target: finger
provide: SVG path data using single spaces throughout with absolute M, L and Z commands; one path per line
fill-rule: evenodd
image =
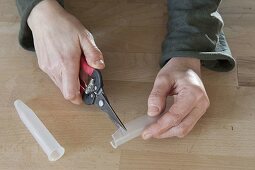
M 79 66 L 76 62 L 75 64 L 71 64 L 67 66 L 65 67 L 67 68 L 63 68 L 62 73 L 62 92 L 63 94 L 65 99 L 70 101 L 75 104 L 81 104 L 82 102 L 82 101 L 79 89 L 80 85 L 78 79 L 79 70 Z
M 56 76 L 49 74 L 49 75 L 51 79 L 58 88 L 59 88 L 61 92 L 63 91 L 62 86 L 62 77 L 60 73 L 58 76 Z
M 184 90 L 178 94 L 177 95 L 175 103 L 170 107 L 169 111 L 162 116 L 159 120 L 144 131 L 143 136 L 144 139 L 149 139 L 149 138 L 158 136 L 165 132 L 169 129 L 174 126 L 176 126 L 182 121 L 184 117 L 190 113 L 195 106 L 196 101 L 195 100 L 193 95 L 189 95 L 189 93 Z
M 152 90 L 149 96 L 148 101 L 148 115 L 151 116 L 155 116 L 159 114 L 165 109 L 166 103 L 166 99 L 172 86 L 171 80 L 169 80 L 169 78 L 167 76 L 159 75 L 156 79 Z
M 184 119 L 179 125 L 171 128 L 166 132 L 162 134 L 155 138 L 167 138 L 176 136 L 177 137 L 181 138 L 187 135 L 193 128 L 200 118 L 201 118 L 205 111 L 202 110 L 198 108 L 194 108 L 192 112 L 186 117 Z
M 92 35 L 89 31 L 85 30 L 83 34 L 79 37 L 80 39 L 80 44 L 87 61 L 90 66 L 97 69 L 103 69 L 105 66 L 103 56 L 101 52 L 96 45 L 94 39 Z

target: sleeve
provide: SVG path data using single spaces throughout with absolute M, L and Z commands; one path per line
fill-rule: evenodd
M 32 33 L 27 23 L 27 20 L 32 10 L 38 3 L 42 1 L 43 0 L 16 0 L 16 4 L 20 15 L 21 17 L 20 29 L 19 34 L 19 42 L 22 47 L 28 50 L 33 51 L 34 51 L 34 46 Z M 63 6 L 64 0 L 58 0 L 59 3 Z
M 222 0 L 168 0 L 168 11 L 169 16 L 168 23 L 168 31 L 165 39 L 162 45 L 162 57 L 160 63 L 162 67 L 173 57 L 194 57 L 200 59 L 203 66 L 216 71 L 228 71 L 234 68 L 235 64 L 235 60 L 232 56 L 224 34 L 222 29 L 224 24 L 222 18 L 218 12 L 218 7 L 221 1 Z

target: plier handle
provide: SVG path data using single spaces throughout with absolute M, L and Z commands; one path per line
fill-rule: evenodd
M 95 105 L 108 115 L 109 119 L 110 118 L 117 128 L 121 127 L 122 129 L 126 130 L 125 126 L 124 125 L 119 118 L 111 106 L 109 101 L 106 96 L 103 89 L 103 82 L 102 75 L 100 71 L 101 70 L 95 69 L 93 68 L 88 65 L 86 60 L 84 56 L 81 56 L 80 63 L 80 71 L 79 75 L 80 85 L 80 92 L 82 96 L 82 98 L 85 104 L 90 105 Z M 89 82 L 88 84 L 86 83 Z

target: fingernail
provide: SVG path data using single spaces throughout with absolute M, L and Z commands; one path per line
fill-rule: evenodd
M 96 60 L 96 65 L 100 65 L 103 66 L 105 65 L 103 60 L 98 60 L 97 62 Z
M 156 106 L 149 106 L 148 111 L 148 115 L 150 116 L 154 116 L 158 114 L 159 112 L 159 108 Z
M 148 132 L 143 135 L 143 139 L 146 140 L 150 139 L 152 136 L 152 134 Z
M 102 60 L 98 60 L 103 64 L 104 64 L 104 61 Z

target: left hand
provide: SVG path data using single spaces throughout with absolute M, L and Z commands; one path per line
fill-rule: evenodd
M 167 64 L 161 69 L 157 76 L 152 90 L 148 100 L 148 116 L 155 116 L 165 111 L 166 100 L 167 96 L 174 95 L 174 103 L 166 113 L 155 123 L 150 126 L 143 132 L 142 136 L 145 140 L 153 137 L 157 138 L 182 137 L 186 136 L 190 132 L 197 122 L 206 111 L 209 106 L 210 102 L 203 84 L 200 78 L 200 60 L 193 58 L 176 57 L 169 60 Z

